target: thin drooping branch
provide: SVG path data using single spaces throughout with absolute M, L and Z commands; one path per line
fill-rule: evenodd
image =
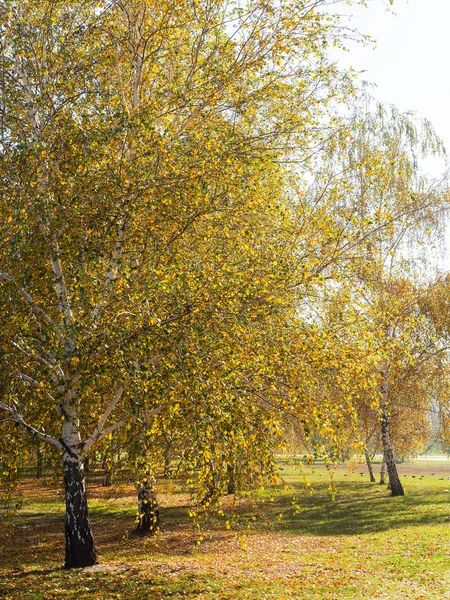
M 45 357 L 40 354 L 30 350 L 25 347 L 21 344 L 14 341 L 10 341 L 11 345 L 23 353 L 27 357 L 32 360 L 35 360 L 46 366 L 50 371 L 50 376 L 55 384 L 57 380 L 56 373 L 63 379 L 65 379 L 65 375 L 61 367 L 54 358 L 50 357 Z
M 141 335 L 155 327 L 161 327 L 173 322 L 178 321 L 191 314 L 195 306 L 192 304 L 187 306 L 184 312 L 178 315 L 174 315 L 165 319 L 158 321 L 160 322 L 150 324 L 146 323 L 136 328 L 136 330 L 127 335 L 119 341 L 113 344 L 109 345 L 108 350 L 111 351 L 120 346 L 125 347 L 126 343 L 136 340 Z M 89 360 L 93 360 L 104 353 L 105 349 L 103 348 L 89 355 Z M 158 361 L 162 355 L 158 354 L 147 362 Z
M 34 437 L 53 446 L 62 452 L 64 448 L 62 443 L 55 438 L 38 430 L 27 423 L 25 421 L 13 408 L 2 402 L 0 402 L 0 409 L 6 412 L 10 415 L 8 419 L 18 424 L 22 429 L 26 431 Z
M 25 303 L 31 308 L 34 313 L 42 319 L 45 323 L 57 333 L 61 341 L 63 338 L 59 327 L 48 315 L 35 301 L 31 295 L 21 286 L 20 286 L 10 274 L 3 270 L 0 270 L 0 279 L 14 286 L 15 288 L 22 297 Z
M 37 381 L 31 377 L 19 371 L 18 373 L 17 371 L 17 377 L 22 381 L 26 383 L 31 387 L 35 389 L 39 389 L 51 402 L 56 404 L 56 400 L 55 399 L 49 392 L 42 388 L 41 384 Z

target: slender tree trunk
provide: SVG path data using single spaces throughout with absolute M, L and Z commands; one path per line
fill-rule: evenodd
M 374 475 L 373 468 L 369 452 L 368 451 L 367 447 L 364 447 L 364 453 L 369 473 L 371 483 L 376 481 Z
M 88 517 L 88 510 L 85 485 L 83 462 L 75 455 L 64 451 L 63 457 L 66 510 L 65 531 L 66 545 L 65 568 L 83 567 L 90 566 L 96 563 L 96 552 L 90 524 Z
M 164 465 L 163 476 L 166 478 L 170 477 L 170 466 L 171 462 L 170 457 L 170 446 L 167 446 L 164 455 Z
M 383 453 L 382 465 L 381 463 L 380 480 L 380 485 L 384 485 L 386 482 L 386 463 L 384 458 L 384 454 Z
M 106 453 L 103 458 L 102 464 L 102 468 L 104 472 L 103 477 L 102 484 L 104 487 L 108 487 L 112 485 L 112 482 L 111 471 L 107 457 Z
M 381 431 L 383 443 L 384 457 L 389 478 L 389 482 L 392 496 L 403 496 L 404 492 L 398 473 L 395 461 L 390 442 L 388 416 L 382 414 L 381 421 Z
M 200 502 L 201 505 L 208 505 L 214 502 L 218 496 L 218 492 L 216 483 L 216 479 L 214 471 L 212 464 L 210 464 L 209 472 L 208 475 L 208 479 L 206 483 L 206 491 L 203 497 Z
M 38 478 L 42 478 L 43 474 L 43 466 L 42 451 L 40 446 L 37 446 L 36 451 L 36 477 Z
M 153 485 L 145 477 L 141 482 L 138 491 L 138 522 L 136 531 L 142 535 L 147 534 L 154 535 L 160 528 L 159 513 L 159 509 Z
M 236 492 L 236 488 L 235 473 L 234 468 L 231 464 L 227 464 L 227 469 L 228 481 L 227 490 L 228 494 L 235 494 Z
M 392 496 L 404 496 L 404 491 L 398 473 L 390 441 L 389 422 L 389 414 L 388 410 L 390 390 L 389 381 L 389 368 L 386 360 L 383 360 L 381 395 L 381 416 L 380 420 L 381 428 L 381 436 L 383 447 L 383 452 L 389 479 L 390 487 Z

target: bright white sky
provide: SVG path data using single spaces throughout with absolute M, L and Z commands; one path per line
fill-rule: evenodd
M 390 6 L 388 0 L 368 0 L 368 7 L 337 5 L 340 14 L 349 16 L 348 24 L 362 33 L 370 34 L 376 42 L 375 46 L 352 43 L 348 45 L 350 52 L 336 52 L 331 56 L 343 66 L 351 66 L 358 71 L 364 71 L 360 79 L 376 84 L 371 93 L 377 100 L 394 104 L 402 111 L 412 110 L 429 119 L 438 134 L 443 140 L 450 155 L 450 34 L 450 0 L 395 0 L 394 5 Z M 443 164 L 429 164 L 434 176 L 443 171 Z M 447 256 L 444 263 L 446 268 L 450 268 L 450 254 L 447 250 Z M 450 232 L 448 232 L 446 245 L 450 246 Z
M 358 44 L 352 44 L 349 53 L 339 53 L 340 62 L 346 66 L 350 65 L 358 70 L 364 70 L 363 78 L 378 85 L 373 94 L 377 99 L 394 104 L 401 110 L 415 110 L 429 119 L 450 150 L 450 70 L 448 64 L 450 56 L 450 0 L 396 0 L 389 11 L 389 0 L 368 0 L 368 9 L 360 6 L 345 7 L 341 4 L 339 12 L 353 17 L 348 22 L 361 32 L 370 34 L 376 41 L 375 48 L 369 46 L 363 47 Z

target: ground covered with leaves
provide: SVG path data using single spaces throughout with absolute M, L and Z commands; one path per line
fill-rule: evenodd
M 87 569 L 67 571 L 62 568 L 64 547 L 64 501 L 55 481 L 26 478 L 21 485 L 23 502 L 12 533 L 0 554 L 0 599 L 144 599 L 189 598 L 201 600 L 264 599 L 286 600 L 395 598 L 425 600 L 450 598 L 450 465 L 433 461 L 399 466 L 406 493 L 404 498 L 390 498 L 385 486 L 368 483 L 365 469 L 359 465 L 327 469 L 323 464 L 310 469 L 283 464 L 281 472 L 285 484 L 237 500 L 227 496 L 220 511 L 209 515 L 195 511 L 188 496 L 180 491 L 176 481 L 158 480 L 163 532 L 155 538 L 142 538 L 132 534 L 136 509 L 135 488 L 126 478 L 109 488 L 102 488 L 99 477 L 91 476 L 88 486 L 91 517 L 100 563 Z

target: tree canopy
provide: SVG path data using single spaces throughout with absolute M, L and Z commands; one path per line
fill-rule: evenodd
M 416 163 L 416 154 L 441 151 L 441 143 L 427 123 L 419 132 L 410 117 L 378 106 L 373 113 L 356 108 L 347 119 L 335 109 L 356 94 L 352 79 L 329 60 L 326 49 L 346 34 L 321 0 L 230 3 L 219 0 L 0 1 L 1 66 L 0 189 L 1 214 L 0 281 L 3 430 L 17 437 L 14 427 L 57 450 L 63 459 L 66 499 L 66 567 L 91 565 L 97 560 L 88 518 L 83 462 L 91 451 L 115 437 L 132 458 L 141 453 L 150 461 L 161 460 L 170 440 L 203 498 L 217 496 L 231 479 L 240 485 L 270 472 L 286 415 L 300 423 L 306 436 L 315 429 L 337 446 L 357 419 L 359 384 L 373 397 L 378 380 L 371 369 L 388 358 L 381 343 L 374 349 L 376 335 L 387 334 L 383 319 L 389 302 L 389 319 L 394 317 L 394 299 L 414 292 L 406 275 L 391 277 L 387 264 L 407 232 L 435 226 L 447 204 L 443 188 L 427 188 Z M 408 318 L 392 351 L 415 341 L 419 355 L 425 337 L 416 331 L 422 315 Z M 355 320 L 367 319 L 349 332 L 346 319 L 353 310 Z M 413 361 L 410 355 L 391 358 L 396 365 Z M 337 295 L 354 303 L 338 309 Z M 352 342 L 343 344 L 341 325 Z

